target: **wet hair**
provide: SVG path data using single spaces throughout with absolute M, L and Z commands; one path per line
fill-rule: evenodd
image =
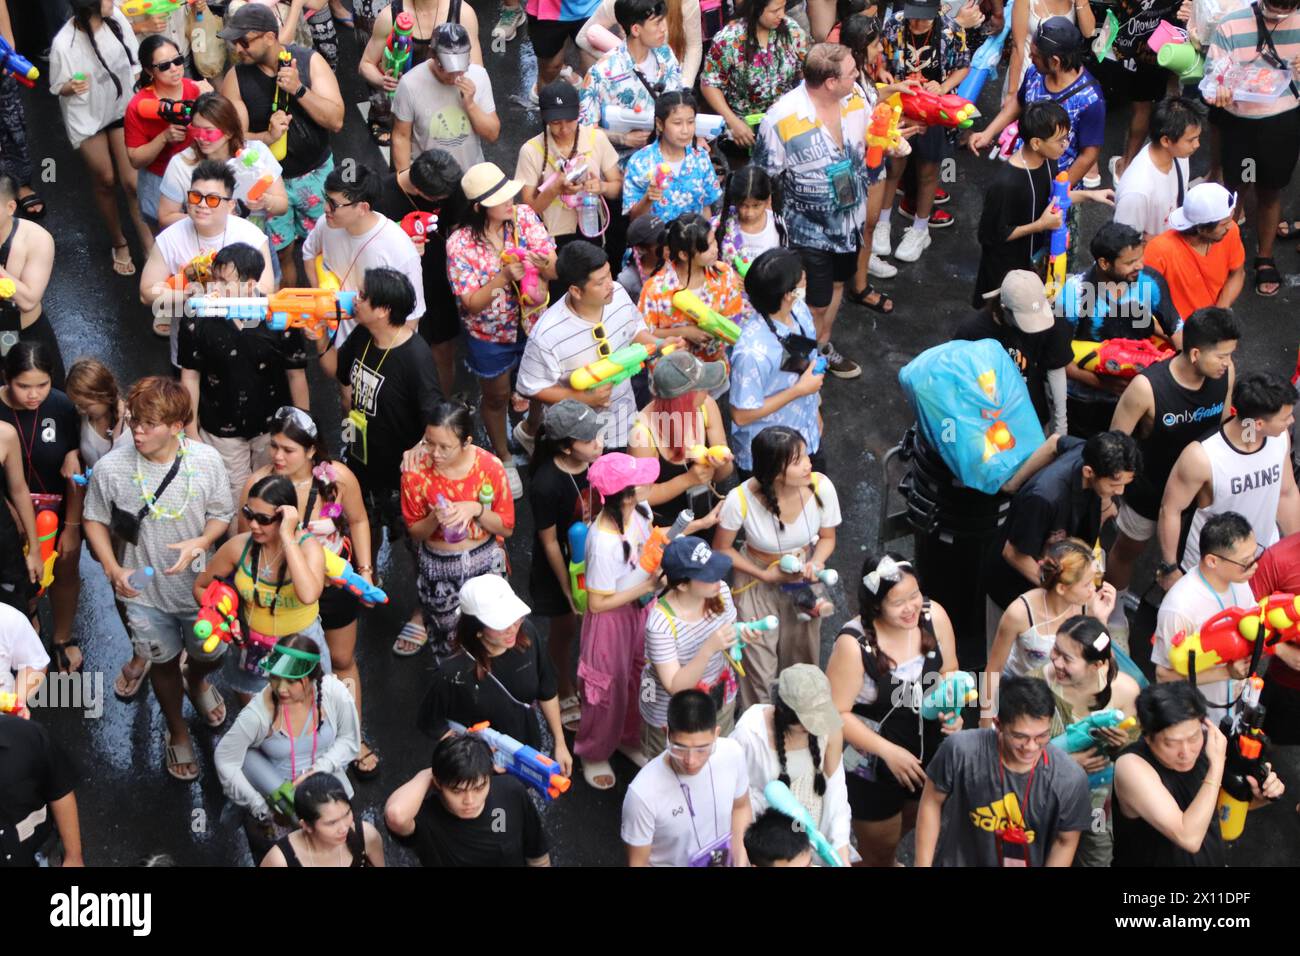
M 10 348 L 3 361 L 4 377 L 6 382 L 11 382 L 19 376 L 29 371 L 39 371 L 53 378 L 54 361 L 48 346 L 41 342 L 19 341 Z
M 403 272 L 387 267 L 375 267 L 366 270 L 363 283 L 364 296 L 372 307 L 389 309 L 388 321 L 390 326 L 399 328 L 403 326 L 415 306 L 415 291 L 410 279 Z
M 1238 420 L 1259 419 L 1276 415 L 1283 407 L 1297 404 L 1297 389 L 1285 377 L 1269 372 L 1252 372 L 1238 378 L 1233 389 L 1232 400 Z
M 444 427 L 451 431 L 463 445 L 473 434 L 473 418 L 467 405 L 459 401 L 442 400 L 435 405 L 430 413 L 425 427 Z
M 657 140 L 662 136 L 663 126 L 677 108 L 684 107 L 689 108 L 694 112 L 698 112 L 697 102 L 691 92 L 687 90 L 677 90 L 660 94 L 655 101 L 655 111 L 654 115 L 655 123 L 653 139 Z M 688 145 L 687 149 L 692 148 Z
M 727 209 L 726 213 L 720 217 L 716 238 L 720 252 L 724 248 L 726 237 L 734 231 L 739 233 L 740 229 L 737 219 L 737 207 L 744 201 L 752 199 L 767 201 L 771 199 L 773 192 L 771 177 L 760 167 L 754 164 L 749 164 L 732 171 L 725 181 L 725 201 Z
M 706 252 L 709 247 L 709 238 L 714 229 L 709 220 L 698 213 L 687 213 L 680 216 L 669 224 L 664 243 L 664 252 L 665 268 L 670 264 L 675 268 L 685 263 L 688 275 L 678 277 L 683 285 L 688 285 L 695 255 Z
M 1229 550 L 1235 545 L 1252 534 L 1253 530 L 1248 520 L 1239 513 L 1227 511 L 1212 516 L 1206 520 L 1200 531 L 1199 546 L 1202 558 L 1213 553 L 1218 553 Z
M 76 360 L 68 370 L 65 377 L 65 393 L 75 402 L 79 400 L 88 405 L 95 404 L 104 404 L 109 408 L 110 430 L 116 429 L 118 423 L 120 394 L 118 384 L 112 372 L 97 358 L 85 357 Z
M 778 780 L 789 787 L 791 782 L 787 769 L 787 763 L 785 749 L 785 737 L 792 726 L 800 725 L 795 711 L 781 699 L 776 682 L 771 686 L 771 697 L 774 710 L 773 716 L 775 745 L 779 766 Z M 809 731 L 808 738 L 809 753 L 814 769 L 814 790 L 819 797 L 826 793 L 826 781 L 823 773 L 821 755 L 816 735 Z
M 358 163 L 352 163 L 333 170 L 327 175 L 324 185 L 325 193 L 341 193 L 349 203 L 365 203 L 373 210 L 382 199 L 383 185 L 381 175 L 366 165 Z
M 750 79 L 760 49 L 757 36 L 761 17 L 772 0 L 747 0 L 738 11 L 738 20 L 743 18 L 745 29 L 741 66 L 744 78 L 745 89 L 752 91 Z M 782 22 L 769 32 L 768 51 L 774 51 L 777 45 L 792 46 L 793 40 L 789 27 L 790 21 L 789 16 L 783 16 Z
M 1055 713 L 1055 700 L 1046 682 L 1040 678 L 1003 676 L 999 684 L 998 720 L 1005 728 L 1023 717 L 1039 719 L 1050 719 Z
M 711 697 L 706 693 L 696 688 L 692 688 L 674 693 L 669 702 L 667 712 L 667 725 L 669 737 L 674 733 L 700 733 L 714 730 L 717 725 L 717 709 Z
M 863 652 L 864 671 L 875 680 L 893 672 L 897 664 L 879 645 L 874 623 L 882 616 L 884 603 L 891 591 L 909 576 L 919 581 L 919 576 L 909 560 L 897 552 L 890 551 L 880 555 L 870 553 L 866 555 L 858 580 L 858 599 L 860 622 L 864 636 L 858 642 Z M 873 594 L 865 583 L 866 576 L 876 570 L 881 558 L 887 556 L 899 563 L 907 563 L 898 582 L 882 579 L 877 593 Z M 928 615 L 923 612 L 920 619 L 921 641 L 921 651 L 923 655 L 936 650 L 939 646 Z
M 1033 139 L 1048 140 L 1062 130 L 1069 130 L 1071 126 L 1069 114 L 1061 105 L 1053 100 L 1035 101 L 1025 106 L 1019 125 L 1019 132 L 1023 142 L 1027 144 Z
M 1150 143 L 1161 144 L 1162 139 L 1167 138 L 1171 143 L 1178 142 L 1190 127 L 1202 127 L 1205 123 L 1205 110 L 1198 102 L 1186 97 L 1172 96 L 1159 101 L 1152 110 L 1149 126 Z
M 1112 263 L 1127 249 L 1145 244 L 1142 234 L 1129 225 L 1112 220 L 1100 227 L 1090 242 L 1089 251 L 1095 261 L 1104 259 Z
M 444 150 L 437 148 L 430 148 L 421 153 L 412 161 L 408 171 L 411 182 L 423 195 L 431 197 L 441 196 L 454 197 L 460 192 L 460 185 L 464 172 L 454 157 Z
M 1207 715 L 1206 699 L 1188 680 L 1153 683 L 1142 689 L 1136 700 L 1135 710 L 1144 737 L 1151 738 L 1172 726 L 1190 720 L 1203 720 Z
M 1132 472 L 1136 478 L 1142 468 L 1142 458 L 1140 450 L 1133 436 L 1121 431 L 1109 431 L 1099 433 L 1088 439 L 1084 446 L 1083 461 L 1099 477 L 1114 479 L 1123 472 Z
M 301 822 L 315 825 L 319 820 L 326 805 L 337 802 L 346 804 L 352 810 L 352 804 L 341 782 L 334 774 L 318 771 L 305 778 L 294 790 L 294 811 Z M 355 864 L 365 857 L 364 837 L 360 825 L 355 825 L 349 829 L 345 839 L 345 844 L 351 853 Z
M 279 638 L 276 642 L 276 646 L 321 655 L 322 651 L 321 647 L 315 639 L 305 633 L 299 632 Z M 322 686 L 324 673 L 322 660 L 318 659 L 310 672 L 294 681 L 310 680 L 314 683 L 315 693 L 316 726 L 319 731 L 323 720 L 323 705 Z M 256 483 L 250 493 L 249 498 L 258 497 L 271 503 L 264 495 L 256 493 L 258 488 L 265 482 L 272 479 L 284 482 L 289 485 L 289 493 L 293 494 L 292 483 L 280 476 L 269 476 Z M 278 715 L 279 699 L 277 694 L 271 692 L 272 710 L 271 723 L 273 727 Z M 277 585 L 277 601 L 279 587 L 282 585 L 287 568 L 287 559 L 282 567 L 280 581 Z M 255 542 L 253 546 L 252 565 L 256 567 L 259 547 Z M 296 505 L 296 496 L 288 503 Z
M 1040 587 L 1049 591 L 1058 586 L 1071 587 L 1087 578 L 1092 572 L 1092 566 L 1095 560 L 1093 549 L 1079 538 L 1065 538 L 1050 544 L 1038 564 Z
M 810 849 L 810 841 L 804 829 L 796 824 L 794 820 L 774 809 L 768 808 L 755 819 L 746 830 L 743 839 L 746 854 L 751 864 L 756 867 L 770 867 L 779 862 L 791 861 Z
M 665 17 L 668 12 L 664 0 L 616 0 L 614 7 L 614 15 L 617 22 L 629 39 L 632 35 L 632 27 L 642 24 L 651 19 Z
M 479 618 L 462 612 L 458 621 L 455 634 L 455 645 L 466 652 L 475 662 L 475 680 L 482 681 L 492 673 L 492 656 L 488 651 L 481 638 L 481 632 L 485 626 Z M 528 627 L 526 623 L 520 627 L 517 635 L 515 649 L 524 650 L 531 648 L 531 641 L 528 635 Z
M 291 416 L 273 416 L 268 424 L 267 433 L 268 437 L 285 437 L 305 449 L 310 449 L 310 456 L 313 468 L 322 464 L 329 463 L 333 460 L 318 421 L 312 417 L 317 429 L 315 436 L 309 433 Z M 322 502 L 332 502 L 337 500 L 338 487 L 335 482 L 322 480 L 313 476 L 313 481 L 319 488 L 319 497 Z M 303 515 L 303 522 L 310 521 L 310 515 Z
M 1204 350 L 1225 341 L 1235 341 L 1241 339 L 1241 330 L 1231 309 L 1217 307 L 1206 307 L 1194 311 L 1184 324 L 1182 331 L 1183 335 L 1183 351 L 1189 355 L 1193 348 Z
M 192 116 L 201 116 L 224 134 L 229 137 L 228 148 L 232 157 L 245 147 L 245 137 L 237 109 L 231 101 L 218 92 L 202 93 L 195 101 Z M 189 149 L 195 163 L 202 162 L 205 158 L 196 140 Z
M 194 183 L 202 181 L 220 182 L 228 194 L 233 194 L 236 183 L 234 174 L 226 163 L 221 161 L 205 159 L 196 165 L 191 176 L 191 189 Z
M 1065 635 L 1080 646 L 1082 659 L 1089 664 L 1107 662 L 1106 685 L 1094 696 L 1091 706 L 1092 711 L 1100 710 L 1108 707 L 1111 699 L 1113 682 L 1118 674 L 1118 666 L 1113 651 L 1113 641 L 1107 640 L 1103 649 L 1098 650 L 1095 643 L 1103 635 L 1109 636 L 1105 625 L 1097 618 L 1087 615 L 1074 615 L 1065 620 L 1058 630 L 1058 636 Z
M 755 311 L 766 317 L 778 312 L 786 295 L 797 288 L 805 271 L 799 254 L 792 249 L 774 248 L 761 253 L 751 264 L 744 281 L 744 289 Z
M 176 380 L 167 376 L 149 376 L 136 381 L 128 391 L 125 402 L 128 414 L 133 421 L 172 425 L 186 425 L 194 412 L 189 391 Z
M 603 499 L 597 517 L 602 515 L 608 518 L 615 526 L 620 536 L 622 537 L 623 559 L 625 563 L 630 561 L 632 557 L 631 543 L 626 540 L 623 513 L 623 508 L 627 501 L 631 500 L 635 501 L 636 489 L 633 484 Z M 638 514 L 647 520 L 652 520 L 652 513 L 647 505 L 637 501 L 635 508 Z
M 871 44 L 881 38 L 882 32 L 879 20 L 861 13 L 856 13 L 841 21 L 840 42 L 850 50 L 860 70 L 865 74 L 869 64 L 866 61 L 866 53 Z
M 608 256 L 601 247 L 582 239 L 578 239 L 565 245 L 560 251 L 556 261 L 557 281 L 566 291 L 571 287 L 575 286 L 581 289 L 589 282 L 591 275 L 610 262 Z
M 807 442 L 798 431 L 787 426 L 775 425 L 766 427 L 754 437 L 751 447 L 753 466 L 752 474 L 758 485 L 758 491 L 761 502 L 772 514 L 780 532 L 786 527 L 780 518 L 775 485 L 776 479 L 807 450 Z M 822 507 L 822 502 L 815 489 L 810 489 L 818 505 Z
M 849 48 L 841 44 L 824 42 L 813 45 L 809 50 L 804 63 L 803 72 L 805 82 L 808 87 L 818 88 L 839 75 L 842 61 L 851 55 Z
M 134 88 L 138 92 L 153 83 L 154 58 L 157 51 L 164 46 L 170 46 L 179 54 L 179 48 L 173 40 L 163 34 L 150 34 L 140 41 L 138 49 L 139 61 L 142 67 L 139 78 L 136 82 Z
M 443 789 L 458 790 L 468 789 L 486 779 L 490 781 L 495 769 L 490 746 L 480 738 L 469 734 L 460 734 L 443 738 L 434 747 L 431 759 L 431 770 L 437 786 Z
M 261 251 L 247 243 L 235 242 L 220 249 L 213 258 L 213 270 L 215 271 L 227 265 L 233 266 L 239 282 L 244 283 L 260 279 L 266 264 Z
M 118 97 L 122 96 L 123 88 L 121 80 L 109 67 L 98 47 L 94 32 L 91 28 L 90 23 L 92 16 L 99 16 L 102 8 L 101 0 L 69 0 L 73 13 L 72 20 L 74 28 L 84 33 L 97 60 L 108 74 Z M 102 21 L 126 52 L 129 63 L 133 64 L 137 62 L 132 54 L 130 47 L 125 42 L 121 26 L 113 16 L 101 17 Z

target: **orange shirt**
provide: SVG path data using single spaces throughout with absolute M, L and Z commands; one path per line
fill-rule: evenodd
M 673 294 L 684 287 L 672 265 L 666 264 L 645 282 L 639 301 L 639 309 L 651 329 L 666 329 L 693 324 L 688 317 L 676 311 L 672 303 Z M 710 308 L 740 325 L 745 305 L 741 295 L 742 287 L 738 274 L 726 263 L 718 263 L 706 271 L 704 285 L 698 292 L 699 298 Z M 726 343 L 714 338 L 704 345 L 691 345 L 690 352 L 702 361 L 726 361 Z
M 475 460 L 468 474 L 462 479 L 452 479 L 442 475 L 432 467 L 403 472 L 401 476 L 401 503 L 403 516 L 408 526 L 425 518 L 433 509 L 439 493 L 449 502 L 478 501 L 479 492 L 485 481 L 492 486 L 494 494 L 491 509 L 503 520 L 505 528 L 513 529 L 515 520 L 513 499 L 502 463 L 490 451 L 474 445 Z M 468 526 L 470 540 L 485 539 L 488 533 L 474 520 Z M 443 533 L 440 527 L 434 534 L 434 539 L 443 540 Z
M 1245 253 L 1238 226 L 1232 222 L 1224 239 L 1212 246 L 1205 256 L 1195 252 L 1180 233 L 1170 228 L 1146 244 L 1144 263 L 1160 272 L 1166 280 L 1174 306 L 1184 321 L 1197 309 L 1215 305 L 1230 273 L 1244 266 Z

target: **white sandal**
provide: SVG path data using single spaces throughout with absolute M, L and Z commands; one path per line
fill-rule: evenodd
M 589 761 L 583 758 L 582 763 L 583 776 L 588 785 L 597 790 L 611 790 L 616 784 L 617 780 L 613 769 L 609 761 Z M 607 777 L 612 781 L 608 784 L 604 785 L 596 783 L 596 778 Z

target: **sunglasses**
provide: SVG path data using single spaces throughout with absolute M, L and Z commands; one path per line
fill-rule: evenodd
M 598 356 L 602 358 L 610 356 L 612 352 L 612 348 L 607 339 L 607 334 L 602 322 L 597 324 L 592 328 L 591 333 L 596 345 Z
M 231 41 L 233 45 L 242 50 L 247 51 L 254 40 L 261 36 L 261 33 L 250 36 L 245 36 Z
M 185 63 L 185 56 L 178 56 L 173 59 L 161 61 L 152 65 L 152 70 L 160 72 L 173 67 L 183 67 Z
M 278 523 L 281 519 L 280 515 L 274 514 L 269 515 L 256 512 L 249 506 L 245 505 L 241 510 L 242 515 L 248 522 L 262 526 L 272 525 Z
M 202 127 L 198 127 L 191 125 L 189 129 L 192 136 L 197 140 L 209 143 L 213 143 L 219 140 L 226 135 L 223 131 L 217 128 Z
M 187 191 L 187 198 L 189 205 L 194 206 L 205 205 L 209 208 L 214 209 L 218 207 L 222 202 L 232 199 L 232 197 L 219 194 L 204 194 L 194 190 Z

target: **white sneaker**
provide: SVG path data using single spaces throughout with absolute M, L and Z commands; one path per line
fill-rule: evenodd
M 891 223 L 882 221 L 877 223 L 873 232 L 872 247 L 872 253 L 876 256 L 887 256 L 892 254 L 893 250 L 891 236 Z
M 534 454 L 536 440 L 535 436 L 529 435 L 525 429 L 525 420 L 520 420 L 514 427 L 512 431 L 512 435 L 514 439 L 523 449 L 530 458 Z
M 495 38 L 500 38 L 507 43 L 515 38 L 519 29 L 523 24 L 525 17 L 522 7 L 503 7 L 497 23 L 493 28 L 491 35 Z
M 513 463 L 505 463 L 504 468 L 513 499 L 517 500 L 523 497 L 523 486 L 521 478 L 517 469 Z
M 1111 178 L 1113 187 L 1117 187 L 1122 173 L 1117 169 L 1122 157 L 1117 155 L 1110 158 L 1108 162 L 1108 168 Z
M 1081 183 L 1082 187 L 1086 189 L 1096 189 L 1101 187 L 1102 179 L 1100 173 L 1096 171 L 1094 166 L 1094 171 L 1082 178 Z
M 898 271 L 896 267 L 873 253 L 869 260 L 869 276 L 886 279 L 896 276 Z
M 931 245 L 931 238 L 928 230 L 923 231 L 913 228 L 906 229 L 903 238 L 894 254 L 895 259 L 905 262 L 914 262 L 918 260 L 925 249 Z

